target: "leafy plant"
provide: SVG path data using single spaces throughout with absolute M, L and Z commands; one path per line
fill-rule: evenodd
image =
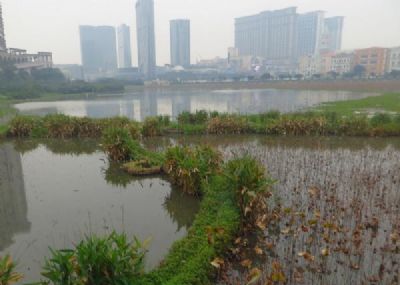
M 207 181 L 208 177 L 214 174 L 218 170 L 221 160 L 220 154 L 208 146 L 201 146 L 194 148 L 176 146 L 178 147 L 169 148 L 165 155 L 164 171 L 168 174 L 173 184 L 179 186 L 183 191 L 192 195 L 201 195 L 201 184 Z
M 145 137 L 153 137 L 162 135 L 162 128 L 163 122 L 157 117 L 149 117 L 145 119 L 145 120 L 142 127 L 142 135 Z
M 42 275 L 54 285 L 97 285 L 130 284 L 144 273 L 144 265 L 147 242 L 141 243 L 136 237 L 131 242 L 125 234 L 118 234 L 114 232 L 107 237 L 103 238 L 95 236 L 86 237 L 75 249 L 69 250 L 51 250 L 52 257 L 46 261 Z
M 10 285 L 16 283 L 22 279 L 24 277 L 20 274 L 15 272 L 16 264 L 14 263 L 9 255 L 7 255 L 3 258 L 0 258 L 0 285 Z

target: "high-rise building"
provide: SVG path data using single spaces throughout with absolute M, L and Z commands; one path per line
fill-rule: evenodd
M 321 43 L 321 49 L 327 51 L 337 51 L 341 50 L 342 44 L 342 35 L 343 31 L 344 17 L 333 17 L 329 18 L 326 18 L 324 22 L 324 32 L 322 36 Z
M 130 37 L 130 29 L 128 25 L 122 24 L 117 29 L 117 33 L 118 55 L 118 67 L 121 68 L 131 68 L 132 66 L 131 48 Z
M 282 70 L 289 70 L 295 68 L 295 64 L 297 32 L 297 18 L 296 7 L 292 7 L 274 11 L 266 11 L 256 15 L 239 18 L 235 19 L 235 47 L 238 48 L 240 56 L 248 56 L 246 55 L 258 56 L 266 58 L 270 65 L 282 67 Z
M 137 37 L 138 53 L 138 59 L 139 71 L 143 74 L 146 79 L 151 79 L 155 78 L 156 74 L 156 59 L 155 38 L 154 15 L 154 4 L 153 0 L 138 0 L 136 4 Z
M 298 15 L 296 7 L 288 7 L 290 8 L 272 11 L 265 11 L 255 15 L 243 17 L 235 19 L 235 47 L 238 48 L 240 56 L 257 56 L 265 58 L 267 67 L 270 71 L 281 72 L 293 72 L 293 68 L 297 65 L 296 60 L 303 56 L 317 55 L 322 51 L 335 51 L 341 48 L 341 43 L 343 23 L 343 17 L 325 18 L 325 13 L 322 11 L 316 11 Z
M 183 19 L 179 19 L 175 20 L 170 20 L 170 39 L 171 61 L 171 65 L 176 66 L 181 66 L 186 67 L 190 66 L 190 21 Z
M 115 28 L 110 26 L 80 26 L 80 34 L 81 52 L 82 64 L 85 75 L 89 78 L 94 78 L 109 75 L 116 71 L 117 67 L 116 37 Z
M 316 11 L 298 15 L 297 25 L 297 56 L 314 55 L 320 51 L 321 37 L 324 31 L 324 24 L 325 26 L 324 17 L 324 12 L 320 11 Z
M 0 51 L 6 51 L 7 47 L 6 46 L 5 34 L 4 29 L 4 25 L 2 13 L 2 5 L 0 1 Z

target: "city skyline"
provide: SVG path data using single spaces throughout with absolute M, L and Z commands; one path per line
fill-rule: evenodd
M 267 4 L 263 1 L 255 0 L 247 1 L 246 5 L 240 4 L 232 5 L 229 1 L 222 0 L 209 8 L 205 9 L 209 1 L 178 1 L 172 0 L 167 3 L 156 0 L 156 14 L 157 62 L 162 65 L 170 62 L 169 33 L 168 20 L 176 18 L 189 18 L 192 23 L 192 61 L 219 56 L 226 56 L 226 48 L 234 43 L 233 22 L 234 18 L 266 10 L 278 9 L 294 5 L 299 7 L 299 12 L 303 13 L 315 10 L 322 10 L 327 12 L 327 18 L 336 15 L 344 15 L 346 20 L 343 38 L 343 49 L 353 49 L 371 46 L 383 46 L 387 47 L 400 45 L 400 41 L 396 35 L 396 31 L 400 30 L 400 20 L 396 16 L 396 12 L 400 6 L 399 1 L 384 0 L 385 3 L 373 1 L 333 1 L 329 0 L 317 3 L 310 1 L 271 1 Z M 134 21 L 134 1 L 122 0 L 118 5 L 111 8 L 116 13 L 110 13 L 110 1 L 104 0 L 94 2 L 89 0 L 78 1 L 72 0 L 67 3 L 57 3 L 47 0 L 38 0 L 33 3 L 23 0 L 2 0 L 8 47 L 24 47 L 30 50 L 53 50 L 56 63 L 79 63 L 79 36 L 76 31 L 79 24 L 108 25 L 116 26 L 123 22 L 127 23 L 131 28 L 133 64 L 137 66 L 136 53 L 136 39 Z M 46 5 L 46 11 L 53 11 L 56 17 L 51 15 L 52 26 L 46 25 L 51 19 L 39 9 L 41 5 Z M 56 41 L 50 41 L 58 36 L 61 28 L 63 37 Z M 39 14 L 41 19 L 33 21 L 33 14 Z M 80 8 L 74 9 L 72 3 Z M 35 41 L 38 36 L 43 40 Z M 74 17 L 67 17 L 70 12 Z M 373 32 L 383 27 L 380 32 Z M 201 20 L 206 16 L 207 22 Z M 207 32 L 212 28 L 213 33 Z M 365 30 L 372 31 L 365 34 Z

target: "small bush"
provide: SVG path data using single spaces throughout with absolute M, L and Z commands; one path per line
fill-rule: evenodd
M 242 134 L 250 132 L 250 126 L 246 120 L 246 119 L 238 116 L 232 115 L 227 115 L 223 116 L 219 116 L 212 118 L 208 121 L 207 130 L 208 134 Z
M 342 135 L 355 136 L 364 136 L 369 134 L 368 119 L 364 116 L 353 116 L 345 118 L 344 118 L 340 120 L 338 128 L 339 132 L 338 133 Z
M 0 258 L 0 285 L 10 285 L 16 283 L 22 279 L 24 277 L 20 274 L 15 272 L 16 264 L 12 261 L 11 257 L 7 255 L 3 258 Z
M 17 116 L 11 120 L 10 125 L 8 131 L 8 135 L 12 137 L 16 137 L 21 138 L 26 137 L 30 137 L 33 131 L 36 127 L 41 124 L 41 119 L 37 117 L 27 116 Z
M 287 116 L 283 116 L 280 120 L 273 123 L 267 126 L 267 134 L 284 135 L 291 135 L 295 136 L 308 135 L 325 135 L 327 130 L 327 120 L 323 117 L 299 118 L 295 118 Z
M 130 242 L 125 234 L 120 234 L 112 233 L 109 237 L 101 238 L 96 236 L 86 237 L 74 250 L 51 250 L 52 257 L 46 261 L 42 275 L 50 281 L 54 285 L 71 285 L 84 284 L 111 285 L 130 284 L 144 273 L 144 265 L 146 250 L 146 244 L 142 244 L 137 238 Z
M 162 134 L 162 130 L 163 122 L 157 117 L 149 117 L 145 119 L 145 120 L 142 127 L 142 135 L 145 137 L 152 137 L 161 136 Z
M 201 195 L 202 182 L 206 182 L 208 178 L 216 172 L 219 167 L 221 160 L 221 155 L 208 146 L 202 146 L 194 148 L 184 147 L 174 147 L 168 149 L 165 155 L 164 171 L 168 174 L 173 184 L 179 186 L 183 192 L 193 195 Z
M 43 119 L 44 121 L 44 126 L 48 131 L 48 133 L 49 137 L 54 138 L 62 138 L 62 139 L 75 137 L 76 135 L 76 128 L 75 119 L 71 117 L 65 115 L 59 114 L 55 115 L 48 115 Z
M 244 219 L 250 222 L 250 224 L 254 226 L 256 224 L 260 214 L 266 213 L 267 202 L 266 200 L 270 195 L 269 191 L 274 181 L 266 178 L 265 174 L 265 170 L 263 166 L 251 157 L 246 156 L 246 157 L 239 159 L 235 159 L 227 163 L 224 168 L 224 175 L 228 178 L 229 188 L 235 190 L 236 200 L 240 209 L 241 214 Z
M 377 113 L 379 114 L 375 114 L 370 120 L 370 124 L 374 127 L 382 126 L 386 124 L 390 124 L 392 122 L 392 118 L 391 115 L 382 113 Z
M 178 123 L 182 125 L 185 124 L 202 124 L 206 123 L 209 117 L 209 115 L 207 111 L 203 110 L 199 110 L 194 113 L 191 113 L 186 111 L 179 114 L 178 119 Z
M 128 130 L 121 128 L 113 128 L 111 127 L 104 131 L 102 142 L 103 148 L 108 156 L 112 161 L 121 162 L 137 159 L 141 158 L 141 154 L 145 151 L 138 142 L 133 140 Z

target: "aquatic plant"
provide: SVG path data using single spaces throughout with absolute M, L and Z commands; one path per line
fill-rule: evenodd
M 142 152 L 140 144 L 138 142 L 133 140 L 128 130 L 120 128 L 108 128 L 104 133 L 102 140 L 102 146 L 104 150 L 110 159 L 110 160 L 122 162 L 131 160 L 135 158 L 137 152 Z
M 0 285 L 10 285 L 16 283 L 22 279 L 24 277 L 20 274 L 15 272 L 16 264 L 14 263 L 9 255 L 7 255 L 3 258 L 0 258 Z
M 52 257 L 45 262 L 42 275 L 54 285 L 75 285 L 79 284 L 86 285 L 110 285 L 131 284 L 144 273 L 144 264 L 147 244 L 148 240 L 142 243 L 136 238 L 129 240 L 126 234 L 118 234 L 114 232 L 104 238 L 98 237 L 94 235 L 87 237 L 73 249 L 69 250 L 51 250 Z
M 182 125 L 189 124 L 194 125 L 198 125 L 206 123 L 209 118 L 209 114 L 207 111 L 203 110 L 198 110 L 194 113 L 190 113 L 192 112 L 185 111 L 179 114 L 177 119 L 179 124 Z
M 257 225 L 261 228 L 265 228 L 265 220 L 261 220 L 260 216 L 264 215 L 267 211 L 267 200 L 271 195 L 270 188 L 275 182 L 265 176 L 265 168 L 258 162 L 249 156 L 238 159 L 234 159 L 228 162 L 224 167 L 224 174 L 227 178 L 228 186 L 231 189 L 235 189 L 235 197 L 241 212 L 242 220 L 246 227 L 254 227 Z
M 250 126 L 244 117 L 242 117 L 235 115 L 225 115 L 223 116 L 217 116 L 209 120 L 207 124 L 207 133 L 212 134 L 242 134 L 250 132 Z
M 32 135 L 32 132 L 37 125 L 40 124 L 40 119 L 39 117 L 27 116 L 18 116 L 13 118 L 9 124 L 8 133 L 9 136 L 18 138 L 29 137 Z
M 154 163 L 156 162 L 146 159 L 142 159 L 144 160 L 138 160 L 126 163 L 122 166 L 122 170 L 123 169 L 128 173 L 132 175 L 142 176 L 147 175 L 151 175 L 160 174 L 162 171 L 162 166 L 158 163 Z
M 208 146 L 201 146 L 193 148 L 177 146 L 167 149 L 165 156 L 165 162 L 163 167 L 165 172 L 169 177 L 172 183 L 178 186 L 184 192 L 193 195 L 202 195 L 202 183 L 207 182 L 208 178 L 216 172 L 220 166 L 221 160 L 220 154 Z
M 162 128 L 165 122 L 161 119 L 163 117 L 150 117 L 146 118 L 142 126 L 142 135 L 145 137 L 150 137 L 161 136 L 162 134 Z

